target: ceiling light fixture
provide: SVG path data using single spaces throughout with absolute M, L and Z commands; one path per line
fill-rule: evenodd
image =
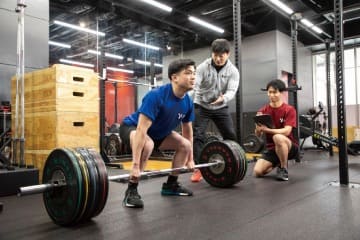
M 299 21 L 303 24 L 304 24 L 304 25 L 312 30 L 317 33 L 320 34 L 324 32 L 323 30 L 316 26 L 311 22 L 308 20 L 304 18 Z
M 63 26 L 74 29 L 76 30 L 85 32 L 101 36 L 105 36 L 105 33 L 103 32 L 101 32 L 94 30 L 86 28 L 71 24 L 56 20 L 55 19 L 54 24 L 55 24 Z
M 129 73 L 133 74 L 134 72 L 135 71 L 124 69 L 112 67 L 106 67 L 107 70 L 121 72 Z
M 168 12 L 171 12 L 172 10 L 172 8 L 166 5 L 156 1 L 152 0 L 139 0 L 141 1 L 149 4 L 153 6 Z
M 293 10 L 282 2 L 278 0 L 267 0 L 269 1 L 276 6 L 285 12 L 289 15 L 293 14 L 294 12 Z
M 107 57 L 121 60 L 125 57 L 122 56 L 109 53 L 106 53 L 105 51 L 105 57 Z M 87 52 L 92 54 L 99 55 L 102 53 L 99 51 L 89 49 Z
M 121 60 L 125 58 L 124 57 L 120 55 L 110 54 L 112 53 L 106 53 L 105 51 L 105 57 L 107 57 Z
M 87 52 L 92 54 L 99 55 L 102 53 L 100 51 L 92 50 L 88 49 L 90 50 L 87 50 Z
M 160 50 L 160 48 L 156 46 L 146 44 L 142 43 L 132 40 L 124 38 L 123 41 L 127 43 L 143 47 L 155 50 Z
M 172 48 L 170 44 L 167 44 L 166 47 L 166 48 L 169 52 Z
M 310 28 L 312 29 L 312 30 L 319 34 L 323 33 L 323 30 L 316 26 L 314 26 Z
M 310 28 L 314 26 L 314 24 L 308 20 L 304 18 L 300 20 L 301 23 L 305 25 L 305 26 Z
M 288 14 L 286 15 L 291 15 L 291 19 L 293 20 L 295 15 L 299 14 L 300 13 L 295 13 L 294 10 L 293 10 L 282 2 L 278 0 L 263 0 L 263 2 L 271 7 L 275 7 L 275 6 L 281 10 L 283 10 L 281 12 L 277 11 L 283 15 Z M 332 37 L 329 35 L 321 29 L 313 24 L 313 23 L 305 18 L 297 18 L 296 21 L 300 20 L 300 22 L 302 25 L 302 27 L 313 34 L 313 32 L 317 33 L 318 34 L 323 34 L 330 38 Z
M 63 63 L 69 64 L 82 66 L 92 68 L 95 66 L 92 64 L 86 63 L 75 61 L 64 59 L 62 59 L 58 60 L 62 63 Z
M 135 59 L 135 62 L 139 64 L 146 65 L 148 66 L 152 64 L 150 63 L 152 62 L 146 61 Z M 154 63 L 154 66 L 159 67 L 163 67 L 163 65 L 162 64 Z
M 220 33 L 224 33 L 224 29 L 221 28 L 207 22 L 195 17 L 191 16 L 189 16 L 189 20 L 202 26 L 212 30 Z
M 50 45 L 57 46 L 65 48 L 71 48 L 71 45 L 58 42 L 52 41 L 48 41 L 49 46 Z

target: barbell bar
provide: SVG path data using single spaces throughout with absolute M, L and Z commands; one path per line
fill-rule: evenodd
M 43 173 L 43 180 L 44 184 L 23 187 L 19 188 L 18 196 L 23 196 L 32 194 L 43 193 L 43 199 L 45 207 L 50 218 L 57 224 L 63 226 L 73 226 L 81 222 L 87 221 L 101 213 L 106 203 L 108 194 L 109 181 L 125 179 L 129 179 L 130 174 L 125 174 L 110 176 L 107 175 L 105 164 L 99 153 L 92 149 L 82 148 L 60 148 L 52 151 L 45 162 Z M 194 168 L 200 169 L 204 179 L 212 186 L 224 188 L 232 186 L 242 180 L 246 174 L 248 161 L 243 150 L 240 145 L 233 141 L 227 140 L 222 141 L 212 141 L 206 144 L 201 152 L 199 162 Z M 190 171 L 187 167 L 180 167 L 140 173 L 143 176 L 150 176 L 168 173 L 175 171 L 180 173 Z
M 61 181 L 56 180 L 52 183 L 50 183 L 35 185 L 30 186 L 20 187 L 18 192 L 17 194 L 19 197 L 29 195 L 42 193 L 53 190 L 54 188 L 67 186 L 66 185 L 66 183 L 65 179 Z M 139 177 L 144 176 L 151 176 L 164 174 L 173 172 L 178 171 L 182 173 L 191 171 L 192 170 L 186 167 L 177 167 L 179 168 L 174 168 L 162 169 L 158 170 L 141 172 Z M 193 169 L 200 169 L 200 168 L 221 166 L 223 163 L 224 165 L 223 161 L 219 160 L 215 160 L 215 162 L 200 164 L 195 165 Z M 115 175 L 109 176 L 107 177 L 109 181 L 124 180 L 126 180 L 130 178 L 130 174 L 125 174 Z
M 179 167 L 177 168 L 173 168 L 163 169 L 146 172 L 147 171 L 140 173 L 140 177 L 143 176 L 148 176 L 161 175 L 167 173 L 175 172 L 177 171 L 182 173 L 191 171 L 192 170 L 186 167 Z M 208 167 L 216 166 L 220 166 L 223 164 L 225 164 L 220 160 L 216 160 L 215 162 L 200 164 L 196 164 L 194 167 L 194 169 L 198 169 Z M 131 174 L 123 174 L 119 175 L 116 175 L 108 176 L 109 181 L 111 181 L 129 179 L 130 175 Z
M 252 153 L 257 153 L 261 152 L 264 148 L 265 147 L 265 143 L 263 139 L 259 137 L 254 134 L 250 134 L 245 137 L 245 138 L 242 145 L 245 151 L 245 152 Z M 211 141 L 222 141 L 222 137 L 215 134 L 209 134 L 205 139 L 205 143 L 207 143 Z
M 132 86 L 130 85 L 139 86 L 156 87 L 158 86 L 150 84 L 140 82 L 136 82 L 137 79 L 132 79 L 136 81 L 120 80 L 109 78 L 104 79 L 108 82 L 117 83 L 121 83 L 126 84 Z

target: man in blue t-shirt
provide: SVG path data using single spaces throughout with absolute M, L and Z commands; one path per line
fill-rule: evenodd
M 120 127 L 120 136 L 123 142 L 132 148 L 132 167 L 128 186 L 123 203 L 125 207 L 140 208 L 144 207 L 143 201 L 138 193 L 137 188 L 141 172 L 143 172 L 146 164 L 154 148 L 161 150 L 175 150 L 175 154 L 172 161 L 172 167 L 175 168 L 186 166 L 191 169 L 194 169 L 193 152 L 193 139 L 192 122 L 194 119 L 194 112 L 193 103 L 187 92 L 194 88 L 195 80 L 195 61 L 188 59 L 180 59 L 170 63 L 168 69 L 168 75 L 170 83 L 152 90 L 145 95 L 139 109 L 131 115 L 125 117 Z M 167 182 L 163 183 L 161 194 L 166 195 L 191 196 L 193 192 L 180 185 L 177 180 L 178 176 L 178 172 L 172 172 L 168 177 Z M 182 135 L 173 130 L 181 123 L 182 131 Z

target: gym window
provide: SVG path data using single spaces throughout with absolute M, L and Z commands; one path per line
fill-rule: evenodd
M 345 95 L 345 105 L 360 105 L 360 47 L 348 49 L 344 51 L 344 73 Z M 314 106 L 317 106 L 318 102 L 320 101 L 327 105 L 326 80 L 326 56 L 323 52 L 322 54 L 317 54 L 313 56 L 313 84 Z M 333 51 L 330 55 L 330 70 L 331 92 L 331 105 L 334 106 L 336 105 L 336 92 L 335 69 L 335 55 Z

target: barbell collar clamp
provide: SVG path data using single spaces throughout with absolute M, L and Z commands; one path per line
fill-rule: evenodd
M 250 146 L 251 147 L 255 145 L 255 143 L 253 142 L 247 142 L 249 143 L 244 143 L 243 146 Z

